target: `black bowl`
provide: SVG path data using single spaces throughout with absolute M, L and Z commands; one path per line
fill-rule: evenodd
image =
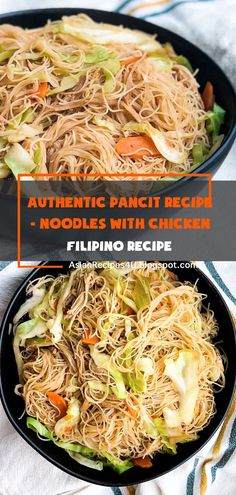
M 56 275 L 68 269 L 66 264 L 63 270 L 40 268 L 33 270 L 20 286 L 14 295 L 6 311 L 1 327 L 0 350 L 1 357 L 0 370 L 0 390 L 3 406 L 8 417 L 14 427 L 25 440 L 45 458 L 67 473 L 92 483 L 110 486 L 118 486 L 141 483 L 164 474 L 176 468 L 198 452 L 209 440 L 221 424 L 229 408 L 234 391 L 236 371 L 236 346 L 234 325 L 228 309 L 221 295 L 208 278 L 198 268 L 179 268 L 173 270 L 183 282 L 187 280 L 193 283 L 197 281 L 198 291 L 207 294 L 206 304 L 210 303 L 219 324 L 219 333 L 216 340 L 226 355 L 228 363 L 226 371 L 226 384 L 223 390 L 215 395 L 216 407 L 216 413 L 210 422 L 200 433 L 197 441 L 179 445 L 177 455 L 157 454 L 154 458 L 153 467 L 149 469 L 142 469 L 135 467 L 120 476 L 108 467 L 99 472 L 79 465 L 66 453 L 51 442 L 44 442 L 38 439 L 37 435 L 27 428 L 25 416 L 21 417 L 24 407 L 23 400 L 14 393 L 15 384 L 19 381 L 12 346 L 12 336 L 7 332 L 16 312 L 25 299 L 25 289 L 30 281 L 46 274 Z M 48 262 L 43 264 L 48 265 Z
M 40 9 L 14 12 L 0 15 L 0 23 L 7 23 L 20 26 L 24 28 L 36 28 L 44 25 L 48 19 L 54 21 L 65 15 L 74 15 L 80 13 L 84 13 L 92 17 L 95 21 L 109 23 L 116 25 L 121 25 L 133 29 L 137 29 L 153 35 L 158 34 L 158 39 L 161 43 L 170 42 L 173 46 L 177 53 L 186 56 L 190 61 L 194 69 L 199 69 L 199 73 L 197 79 L 200 85 L 201 92 L 207 81 L 211 81 L 214 87 L 217 103 L 221 105 L 226 111 L 225 123 L 221 130 L 225 137 L 219 149 L 206 161 L 194 170 L 194 173 L 209 173 L 214 174 L 218 168 L 223 162 L 230 150 L 234 141 L 236 134 L 236 98 L 234 90 L 229 80 L 219 66 L 206 54 L 197 47 L 180 36 L 164 28 L 137 18 L 117 13 L 91 9 L 69 8 L 57 8 L 53 9 Z M 178 181 L 168 186 L 168 191 L 178 186 Z M 193 179 L 188 177 L 181 178 L 181 183 Z

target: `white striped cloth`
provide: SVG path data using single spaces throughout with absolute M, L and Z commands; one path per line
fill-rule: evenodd
M 0 460 L 1 464 L 0 491 L 1 495 L 48 495 L 94 495 L 95 490 L 97 495 L 174 495 L 236 495 L 236 416 L 235 411 L 236 395 L 226 419 L 221 428 L 199 454 L 174 471 L 153 481 L 145 483 L 136 487 L 118 488 L 110 488 L 92 485 L 67 475 L 46 461 L 28 445 L 24 441 L 15 431 L 7 419 L 1 405 L 0 408 Z M 236 293 L 236 262 L 213 263 L 209 262 L 196 263 L 213 281 L 218 287 L 231 310 L 235 315 Z M 13 292 L 27 273 L 27 269 L 17 269 L 15 263 L 11 263 L 0 272 L 0 320 L 4 312 Z

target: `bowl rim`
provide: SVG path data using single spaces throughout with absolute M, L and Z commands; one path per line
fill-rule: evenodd
M 233 380 L 231 386 L 230 398 L 225 406 L 224 410 L 219 421 L 213 430 L 196 450 L 174 466 L 166 469 L 160 474 L 148 476 L 148 469 L 146 475 L 144 474 L 142 481 L 119 481 L 111 483 L 105 480 L 91 480 L 93 474 L 89 475 L 81 473 L 77 474 L 75 469 L 70 469 L 65 466 L 55 458 L 42 450 L 40 445 L 37 445 L 34 441 L 21 427 L 12 415 L 6 398 L 3 390 L 2 375 L 0 371 L 0 398 L 5 412 L 10 422 L 14 428 L 27 443 L 44 458 L 62 471 L 72 476 L 90 483 L 100 485 L 113 487 L 126 486 L 143 483 L 158 478 L 175 470 L 197 455 L 206 445 L 212 438 L 219 429 L 223 422 L 227 414 L 232 403 L 236 386 L 236 365 Z M 1 355 L 3 342 L 7 326 L 9 316 L 12 306 L 24 290 L 31 279 L 46 265 L 51 261 L 42 261 L 38 268 L 31 270 L 24 280 L 21 281 L 18 287 L 15 291 L 5 311 L 0 327 L 0 353 Z M 227 312 L 232 333 L 234 337 L 234 351 L 236 356 L 236 330 L 233 318 L 226 302 L 219 290 L 209 277 L 199 268 L 195 266 L 190 268 L 207 284 L 220 299 L 225 311 Z M 69 269 L 69 267 L 64 266 L 63 269 Z M 178 270 L 184 270 L 182 267 Z
M 124 28 L 125 26 L 125 20 L 128 24 L 130 18 L 136 20 L 138 24 L 143 24 L 143 29 L 137 27 L 138 30 L 143 30 L 145 33 L 145 26 L 151 26 L 153 30 L 161 30 L 166 36 L 170 35 L 176 37 L 180 42 L 187 43 L 189 47 L 199 52 L 199 55 L 203 56 L 205 60 L 217 67 L 217 69 L 220 73 L 220 76 L 231 92 L 234 100 L 234 107 L 235 119 L 230 130 L 225 136 L 223 141 L 218 149 L 205 161 L 192 171 L 193 174 L 206 173 L 212 174 L 208 170 L 221 156 L 227 150 L 228 146 L 232 145 L 236 137 L 236 92 L 230 80 L 223 70 L 216 61 L 212 59 L 209 55 L 196 45 L 187 39 L 166 28 L 143 19 L 125 14 L 115 11 L 110 11 L 99 9 L 94 9 L 75 7 L 58 7 L 54 8 L 27 9 L 18 11 L 11 11 L 0 14 L 0 22 L 6 17 L 18 17 L 26 15 L 43 14 L 50 16 L 56 12 L 62 16 L 64 12 L 64 15 L 76 15 L 76 13 L 87 13 L 88 15 L 95 16 L 104 13 L 108 14 L 114 18 L 120 18 L 122 23 L 122 18 L 124 21 Z M 178 181 L 182 184 L 188 180 L 192 180 L 195 178 L 184 176 Z M 173 184 L 168 184 L 164 191 L 167 192 L 176 186 Z

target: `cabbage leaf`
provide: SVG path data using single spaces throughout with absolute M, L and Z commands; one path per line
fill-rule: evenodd
M 131 460 L 128 459 L 122 460 L 117 457 L 112 455 L 105 451 L 101 451 L 101 456 L 105 458 L 108 462 L 106 464 L 111 467 L 120 474 L 124 473 L 126 471 L 134 466 Z
M 55 432 L 56 436 L 60 438 L 65 432 L 71 429 L 78 424 L 78 423 L 80 419 L 80 403 L 77 398 L 72 397 L 70 400 L 67 410 L 66 415 L 57 421 L 57 422 L 55 426 Z
M 92 23 L 84 21 L 82 23 L 80 19 L 71 19 L 65 16 L 62 21 L 56 26 L 55 31 L 57 32 L 69 34 L 87 43 L 107 45 L 112 43 L 137 45 L 141 50 L 149 52 L 157 50 L 162 50 L 162 46 L 155 38 L 140 31 L 130 29 L 103 23 Z
M 37 337 L 47 332 L 47 327 L 45 323 L 39 318 L 33 318 L 35 319 L 28 320 L 18 325 L 16 329 L 13 341 L 13 348 L 20 382 L 22 378 L 23 361 L 20 350 L 20 346 L 25 346 L 26 339 L 29 339 L 37 336 Z
M 22 317 L 24 316 L 41 303 L 44 297 L 45 293 L 45 289 L 42 287 L 40 288 L 33 288 L 31 297 L 27 298 L 25 302 L 21 305 L 15 316 L 14 315 L 13 324 L 15 325 L 19 322 Z
M 199 391 L 198 376 L 199 359 L 197 355 L 194 351 L 183 350 L 179 352 L 177 360 L 170 359 L 172 358 L 165 359 L 165 367 L 164 374 L 169 377 L 173 384 L 175 389 L 179 394 L 179 409 L 174 409 L 170 407 L 164 407 L 163 412 L 164 418 L 167 426 L 172 427 L 177 427 L 182 423 L 189 425 L 192 421 L 194 416 L 194 412 Z
M 115 382 L 115 386 L 111 388 L 117 398 L 122 400 L 126 398 L 126 391 L 125 384 L 123 376 L 121 372 L 115 368 L 115 366 L 111 364 L 111 357 L 107 354 L 103 352 L 99 352 L 96 348 L 96 347 L 91 345 L 90 348 L 90 354 L 97 367 L 103 368 L 104 369 L 108 371 L 108 372 L 113 378 Z
M 75 452 L 68 450 L 67 452 L 73 460 L 75 460 L 78 464 L 100 471 L 104 470 L 103 469 L 103 462 L 99 460 L 94 460 L 84 456 L 77 452 Z
M 36 166 L 36 165 L 30 155 L 19 143 L 14 143 L 4 157 L 4 161 L 15 176 L 17 178 L 18 174 L 27 174 L 32 172 Z
M 64 76 L 60 82 L 59 86 L 47 92 L 47 96 L 55 95 L 56 94 L 67 91 L 68 90 L 74 88 L 78 82 L 81 76 L 81 73 L 80 73 L 76 75 Z
M 140 310 L 148 306 L 150 302 L 151 298 L 150 297 L 150 282 L 148 277 L 145 277 L 141 275 L 137 275 L 135 285 L 133 292 L 133 299 L 138 310 Z
M 225 111 L 221 106 L 216 103 L 215 103 L 212 111 L 208 111 L 206 115 L 206 121 L 207 119 L 206 126 L 207 132 L 211 135 L 213 139 L 214 139 L 219 136 L 220 130 L 221 127 L 224 122 L 225 116 Z
M 185 158 L 185 152 L 183 152 L 176 150 L 162 132 L 155 128 L 148 122 L 143 123 L 129 122 L 123 127 L 123 131 L 127 131 L 134 132 L 138 134 L 144 134 L 150 137 L 160 154 L 169 161 L 177 164 L 181 164 Z

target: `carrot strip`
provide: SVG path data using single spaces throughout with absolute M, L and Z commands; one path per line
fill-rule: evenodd
M 128 137 L 120 138 L 116 145 L 116 150 L 119 155 L 125 155 L 135 159 L 144 157 L 145 156 L 156 155 L 160 155 L 160 154 L 153 142 L 148 136 L 132 136 Z
M 82 342 L 86 344 L 90 344 L 92 345 L 97 343 L 101 341 L 100 340 L 99 337 L 95 335 L 94 336 L 90 336 L 92 335 L 87 331 L 86 330 L 82 339 Z
M 127 407 L 128 411 L 133 418 L 136 418 L 137 417 L 137 413 L 135 409 L 133 408 L 128 404 L 127 403 Z
M 58 419 L 59 419 L 65 416 L 67 411 L 67 403 L 63 397 L 58 394 L 54 392 L 48 392 L 47 395 L 49 400 L 51 404 L 59 410 L 59 414 Z
M 37 91 L 32 95 L 30 95 L 34 97 L 37 96 L 41 98 L 45 97 L 48 89 L 48 84 L 47 82 L 43 82 L 41 83 L 40 83 Z
M 213 107 L 215 100 L 214 89 L 212 84 L 208 81 L 205 86 L 202 94 L 202 98 L 204 105 L 206 111 L 209 111 L 213 109 Z
M 125 66 L 133 63 L 137 61 L 142 57 L 140 56 L 134 56 L 132 57 L 131 57 L 127 59 L 121 60 L 120 62 L 121 66 Z
M 148 468 L 152 467 L 153 464 L 149 456 L 147 456 L 143 458 L 140 457 L 140 458 L 133 459 L 134 464 L 139 467 L 144 468 Z
M 132 400 L 134 403 L 134 404 L 138 405 L 139 403 L 138 399 L 133 395 L 132 396 Z

